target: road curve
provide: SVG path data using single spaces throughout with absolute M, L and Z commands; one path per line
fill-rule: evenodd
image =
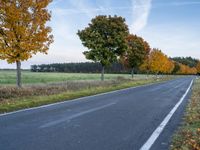
M 123 90 L 95 96 L 87 97 L 72 101 L 66 101 L 66 102 L 36 109 L 22 111 L 0 116 L 0 149 L 3 150 L 139 150 L 150 137 L 163 120 L 169 113 L 184 95 L 192 81 L 192 77 L 187 77 L 156 84 Z M 191 92 L 191 89 L 185 98 L 165 127 L 163 131 L 152 145 L 151 150 L 168 150 L 171 136 L 179 124 L 186 104 Z

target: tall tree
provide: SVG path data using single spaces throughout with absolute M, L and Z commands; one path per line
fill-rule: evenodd
M 111 64 L 117 60 L 118 56 L 122 55 L 125 51 L 127 48 L 126 38 L 129 32 L 128 27 L 125 22 L 125 19 L 121 17 L 116 16 L 105 16 L 101 15 L 92 19 L 90 24 L 89 25 L 89 26 L 82 30 L 77 33 L 81 40 L 83 45 L 87 47 L 90 50 L 83 53 L 85 55 L 87 59 L 92 60 L 95 62 L 100 62 L 102 66 L 101 80 L 104 80 L 104 69 L 106 66 L 110 66 Z
M 46 26 L 46 22 L 50 20 L 51 16 L 47 9 L 48 4 L 53 0 L 0 0 L 0 59 L 5 60 L 9 63 L 16 63 L 17 67 L 17 86 L 21 88 L 21 62 L 27 60 L 31 57 L 38 52 L 44 53 L 46 54 L 48 50 L 49 46 L 53 41 L 53 37 L 54 36 L 50 35 L 51 29 L 50 27 Z
M 143 38 L 136 36 L 138 35 L 133 35 L 131 34 L 126 38 L 128 45 L 128 49 L 124 54 L 122 57 L 122 62 L 130 68 L 132 69 L 131 74 L 133 79 L 134 71 L 134 69 L 139 67 L 147 58 L 149 54 L 150 50 L 150 48 L 149 44 L 145 41 L 144 42 Z

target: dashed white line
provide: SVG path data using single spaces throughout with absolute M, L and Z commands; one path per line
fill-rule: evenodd
M 110 103 L 105 105 L 90 109 L 86 110 L 82 112 L 71 115 L 71 116 L 56 120 L 53 121 L 45 124 L 39 127 L 40 128 L 44 128 L 54 126 L 61 123 L 68 121 L 70 121 L 72 119 L 82 116 L 86 114 L 90 114 L 89 113 L 97 111 L 103 109 L 112 105 L 116 104 L 116 102 L 112 102 L 114 103 Z

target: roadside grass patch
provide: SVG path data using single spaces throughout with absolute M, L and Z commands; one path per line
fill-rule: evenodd
M 187 107 L 186 112 L 183 123 L 179 130 L 174 135 L 171 147 L 171 150 L 200 150 L 200 79 L 196 79 L 194 83 L 191 99 Z

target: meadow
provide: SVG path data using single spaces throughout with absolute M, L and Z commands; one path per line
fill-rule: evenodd
M 93 80 L 97 81 L 100 80 L 100 74 L 88 73 L 58 73 L 38 72 L 22 71 L 22 83 L 25 84 L 42 84 L 59 82 L 74 81 L 89 81 Z M 5 70 L 0 70 L 0 85 L 14 85 L 16 82 L 16 71 L 12 70 L 7 71 Z M 105 80 L 115 80 L 120 77 L 123 78 L 127 79 L 131 78 L 131 75 L 127 74 L 105 74 Z M 135 75 L 134 79 L 142 79 L 147 78 L 147 75 Z M 148 76 L 151 77 L 153 76 Z

